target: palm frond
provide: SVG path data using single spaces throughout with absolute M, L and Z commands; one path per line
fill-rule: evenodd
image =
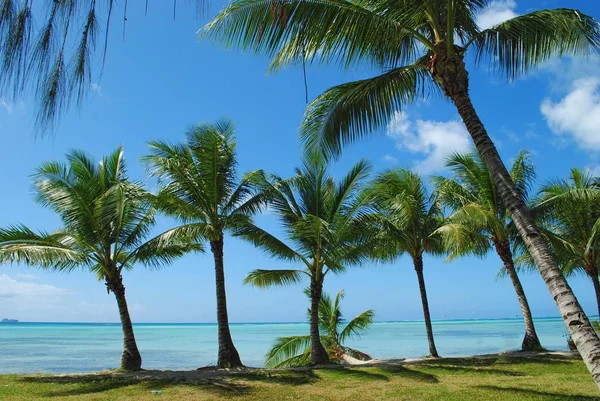
M 252 224 L 249 224 L 234 231 L 234 235 L 240 237 L 258 247 L 274 258 L 286 261 L 301 261 L 306 264 L 310 263 L 299 253 L 285 243 L 263 229 Z
M 353 337 L 360 337 L 373 322 L 374 322 L 375 314 L 374 310 L 367 310 L 358 315 L 348 322 L 344 328 L 343 328 L 338 337 L 340 343 L 343 344 L 347 340 Z
M 298 283 L 305 278 L 306 272 L 301 270 L 270 270 L 258 269 L 250 272 L 244 280 L 244 284 L 249 284 L 263 288 L 275 285 L 285 286 Z
M 307 108 L 301 128 L 302 139 L 308 149 L 313 151 L 318 150 L 327 155 L 338 155 L 341 151 L 342 147 L 370 134 L 388 123 L 395 112 L 425 95 L 426 91 L 426 82 L 431 78 L 428 71 L 420 66 L 413 66 L 397 68 L 373 78 L 338 85 L 327 90 L 313 101 Z
M 87 266 L 92 260 L 88 254 L 77 248 L 77 243 L 75 239 L 64 233 L 59 232 L 55 234 L 42 233 L 37 233 L 22 225 L 20 226 L 12 226 L 0 229 L 0 263 L 22 263 L 31 266 L 38 266 L 44 268 L 50 268 L 58 270 L 71 270 L 77 267 Z
M 218 14 L 202 31 L 202 35 L 218 39 L 225 47 L 235 47 L 275 57 L 271 68 L 276 69 L 303 58 L 310 62 L 317 58 L 323 62 L 335 61 L 347 67 L 367 59 L 376 65 L 398 65 L 414 58 L 417 48 L 417 40 L 432 48 L 432 42 L 408 25 L 409 9 L 404 13 L 397 13 L 392 20 L 376 10 L 375 4 L 342 0 L 294 0 L 283 2 L 273 2 L 269 0 L 241 0 L 231 4 Z
M 473 37 L 465 47 L 475 46 L 476 57 L 479 62 L 485 59 L 492 59 L 491 67 L 503 74 L 511 80 L 523 75 L 554 57 L 586 55 L 597 52 L 600 48 L 600 28 L 597 21 L 591 17 L 572 9 L 555 9 L 553 10 L 541 10 L 515 17 L 483 31 Z
M 134 250 L 126 260 L 122 261 L 122 266 L 127 266 L 139 262 L 149 267 L 156 268 L 162 267 L 171 263 L 176 259 L 193 252 L 204 252 L 205 250 L 203 243 L 205 239 L 206 226 L 201 223 L 191 223 L 170 229 L 149 240 Z
M 271 348 L 266 355 L 265 367 L 270 368 L 279 368 L 306 365 L 310 363 L 310 336 L 293 336 L 289 337 L 281 337 L 277 338 L 276 342 Z

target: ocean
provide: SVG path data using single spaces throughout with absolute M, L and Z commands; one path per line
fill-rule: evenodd
M 119 365 L 122 343 L 120 324 L 80 323 L 0 323 L 0 373 L 58 373 L 91 372 L 114 368 Z M 217 329 L 215 324 L 135 324 L 134 328 L 144 367 L 148 369 L 187 370 L 217 363 Z M 461 356 L 508 351 L 519 349 L 524 330 L 522 319 L 491 319 L 487 320 L 462 320 L 434 321 L 433 326 L 437 349 L 441 356 Z M 348 345 L 355 347 L 375 358 L 412 358 L 425 356 L 428 352 L 424 323 L 417 321 L 381 322 L 373 324 L 365 335 L 351 340 Z M 258 367 L 263 366 L 264 356 L 277 336 L 308 335 L 308 323 L 238 323 L 231 325 L 232 336 L 244 364 Z M 566 329 L 561 318 L 535 318 L 536 328 L 543 346 L 551 350 L 567 350 Z

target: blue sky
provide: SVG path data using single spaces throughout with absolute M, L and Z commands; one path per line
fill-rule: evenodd
M 129 7 L 126 38 L 123 42 L 120 22 L 113 24 L 107 62 L 102 80 L 96 80 L 88 100 L 79 111 L 74 109 L 64 117 L 55 133 L 42 139 L 33 135 L 34 101 L 28 96 L 15 103 L 0 98 L 0 137 L 3 142 L 0 187 L 4 188 L 0 212 L 0 226 L 21 222 L 35 229 L 51 230 L 59 226 L 58 218 L 32 201 L 31 172 L 45 160 L 62 159 L 68 148 L 84 149 L 99 158 L 122 143 L 133 179 L 147 180 L 138 159 L 147 151 L 146 142 L 156 139 L 181 140 L 188 125 L 228 117 L 236 122 L 240 172 L 261 168 L 287 177 L 299 163 L 301 151 L 296 133 L 305 106 L 302 70 L 290 67 L 275 75 L 267 75 L 268 58 L 226 50 L 208 41 L 199 42 L 195 33 L 224 4 L 213 1 L 205 18 L 197 19 L 191 9 L 182 6 L 173 22 L 171 4 L 151 4 L 148 17 L 144 17 L 142 4 Z M 597 59 L 581 60 L 555 60 L 526 77 L 510 84 L 483 68 L 478 70 L 469 64 L 473 102 L 505 161 L 509 163 L 521 148 L 531 149 L 540 182 L 567 174 L 570 167 L 585 167 L 600 174 L 600 91 L 600 65 Z M 360 157 L 371 159 L 376 171 L 396 166 L 411 167 L 425 175 L 444 173 L 443 160 L 450 152 L 470 150 L 470 141 L 452 106 L 443 99 L 428 99 L 394 115 L 392 123 L 371 139 L 349 147 L 333 169 L 339 176 Z M 114 299 L 90 273 L 77 271 L 67 275 L 16 266 L 0 266 L 0 317 L 12 317 L 27 321 L 119 321 Z M 215 322 L 214 270 L 211 254 L 188 256 L 157 272 L 140 268 L 123 276 L 134 322 Z M 510 281 L 494 279 L 501 262 L 492 252 L 487 259 L 464 258 L 451 263 L 429 257 L 424 262 L 432 317 L 436 319 L 517 317 L 521 313 Z M 328 292 L 346 291 L 345 310 L 349 316 L 373 307 L 379 320 L 415 320 L 423 318 L 417 284 L 410 260 L 405 256 L 392 265 L 352 268 L 339 277 L 329 276 L 325 286 Z M 304 321 L 307 303 L 301 286 L 260 290 L 241 284 L 247 272 L 255 268 L 281 268 L 280 264 L 242 241 L 228 237 L 224 246 L 230 321 Z M 573 7 L 600 19 L 600 4 L 587 1 L 554 1 L 495 0 L 480 21 L 483 26 L 541 7 Z M 372 75 L 375 71 L 313 66 L 307 70 L 310 98 L 332 85 Z M 538 274 L 522 274 L 522 280 L 535 316 L 558 316 L 556 306 Z M 582 277 L 570 280 L 578 298 L 588 313 L 596 314 L 592 284 Z M 269 228 L 277 227 L 273 216 L 259 216 L 258 221 Z M 158 228 L 167 228 L 172 222 L 163 218 Z

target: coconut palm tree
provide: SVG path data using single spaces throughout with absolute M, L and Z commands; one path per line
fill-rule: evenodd
M 542 348 L 536 332 L 529 304 L 516 270 L 512 252 L 515 246 L 516 236 L 507 209 L 499 197 L 491 175 L 478 153 L 464 155 L 456 154 L 450 157 L 446 165 L 453 173 L 453 178 L 433 177 L 433 183 L 438 192 L 440 200 L 452 211 L 447 223 L 436 231 L 443 237 L 449 260 L 469 254 L 484 257 L 493 248 L 502 261 L 507 275 L 509 276 L 514 287 L 523 315 L 525 326 L 525 334 L 522 344 L 522 350 L 541 350 Z M 535 177 L 535 171 L 527 151 L 520 151 L 510 170 L 511 179 L 523 200 L 527 201 L 529 190 Z
M 536 202 L 535 211 L 539 213 L 542 222 L 543 234 L 548 240 L 558 260 L 564 275 L 568 277 L 579 274 L 587 276 L 592 282 L 596 297 L 599 315 L 600 313 L 600 282 L 599 278 L 600 268 L 600 179 L 585 171 L 573 168 L 568 179 L 550 181 L 544 185 Z
M 260 287 L 266 287 L 274 285 L 290 285 L 308 278 L 310 299 L 310 341 L 311 347 L 310 359 L 313 364 L 323 364 L 329 361 L 328 354 L 321 341 L 319 330 L 319 307 L 321 300 L 324 280 L 329 273 L 340 274 L 349 266 L 361 264 L 371 251 L 369 230 L 361 217 L 366 208 L 366 198 L 360 197 L 359 192 L 362 183 L 372 167 L 365 161 L 358 162 L 342 180 L 336 183 L 329 174 L 328 167 L 323 160 L 316 157 L 307 157 L 302 167 L 297 169 L 295 176 L 287 180 L 274 176 L 269 182 L 265 182 L 263 192 L 269 201 L 269 206 L 278 216 L 286 232 L 289 245 L 256 225 L 250 225 L 238 231 L 239 235 L 265 251 L 274 258 L 300 264 L 303 268 L 295 269 L 265 270 L 255 270 L 249 273 L 244 282 Z
M 202 124 L 191 127 L 187 133 L 187 138 L 184 144 L 174 144 L 162 141 L 150 142 L 151 153 L 143 158 L 152 176 L 156 177 L 162 186 L 157 197 L 157 207 L 164 213 L 179 220 L 182 224 L 179 229 L 200 233 L 209 243 L 214 259 L 216 286 L 218 337 L 218 367 L 232 367 L 243 366 L 238 352 L 235 347 L 230 332 L 227 309 L 223 253 L 225 233 L 240 229 L 251 222 L 251 215 L 259 211 L 261 204 L 253 194 L 254 185 L 262 175 L 259 171 L 246 174 L 241 180 L 237 178 L 236 144 L 234 134 L 234 124 L 230 121 L 223 121 L 210 124 Z
M 301 131 L 305 141 L 331 155 L 340 154 L 343 145 L 369 135 L 387 124 L 395 112 L 427 94 L 441 93 L 453 103 L 457 110 L 492 176 L 498 192 L 535 262 L 595 382 L 600 385 L 600 342 L 567 282 L 562 275 L 528 208 L 515 189 L 508 172 L 475 109 L 469 95 L 469 80 L 465 59 L 469 53 L 477 66 L 484 64 L 510 80 L 521 76 L 553 57 L 583 55 L 600 50 L 600 26 L 594 18 L 572 9 L 541 10 L 518 16 L 486 29 L 481 29 L 476 22 L 477 15 L 489 2 L 485 0 L 401 0 L 393 2 L 382 0 L 361 1 L 357 0 L 237 0 L 221 11 L 205 28 L 203 35 L 219 39 L 227 46 L 251 50 L 274 57 L 270 68 L 276 70 L 287 65 L 300 62 L 340 63 L 346 67 L 368 64 L 385 69 L 381 75 L 332 87 L 315 99 L 308 107 Z
M 421 179 L 419 175 L 405 169 L 395 169 L 380 174 L 368 188 L 376 212 L 375 219 L 379 220 L 379 232 L 385 239 L 386 246 L 380 246 L 375 254 L 382 259 L 393 260 L 405 252 L 411 257 L 418 280 L 429 348 L 430 356 L 439 357 L 435 344 L 424 276 L 423 254 L 441 255 L 444 251 L 440 237 L 434 234 L 444 221 L 443 213 L 436 193 L 430 193 Z
M 344 291 L 340 291 L 333 302 L 327 293 L 323 293 L 318 307 L 320 335 L 321 341 L 327 352 L 331 361 L 341 361 L 351 358 L 362 360 L 368 360 L 372 359 L 369 355 L 356 349 L 343 345 L 348 339 L 362 335 L 373 322 L 374 310 L 366 310 L 348 322 L 343 318 L 340 304 L 344 296 Z M 271 368 L 278 368 L 309 365 L 311 360 L 311 349 L 310 336 L 278 337 L 275 343 L 266 356 L 265 366 Z M 309 307 L 308 314 L 310 319 L 311 311 Z M 306 292 L 310 296 L 310 291 Z
M 67 154 L 68 165 L 60 162 L 49 162 L 41 166 L 34 176 L 37 202 L 60 215 L 63 227 L 54 233 L 36 232 L 20 224 L 0 229 L 0 263 L 20 263 L 61 271 L 71 271 L 78 268 L 89 270 L 105 283 L 108 292 L 114 294 L 117 302 L 123 333 L 124 343 L 120 367 L 129 370 L 140 370 L 142 362 L 137 346 L 125 294 L 122 274 L 139 263 L 151 268 L 158 268 L 189 252 L 204 250 L 196 234 L 173 228 L 148 240 L 151 229 L 155 224 L 155 209 L 151 197 L 139 184 L 128 180 L 122 148 L 118 148 L 115 152 L 103 158 L 101 163 L 97 163 L 81 151 L 72 151 Z

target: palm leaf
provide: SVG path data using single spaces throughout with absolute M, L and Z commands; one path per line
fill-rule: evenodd
M 0 262 L 5 263 L 23 263 L 32 266 L 37 266 L 59 270 L 71 270 L 77 267 L 84 266 L 91 262 L 91 257 L 86 253 L 76 248 L 76 240 L 64 233 L 59 232 L 55 234 L 42 233 L 36 233 L 24 226 L 11 226 L 7 228 L 0 229 Z
M 465 48 L 475 45 L 476 59 L 480 62 L 485 59 L 496 60 L 490 66 L 505 75 L 508 79 L 513 79 L 523 75 L 554 57 L 585 55 L 600 48 L 600 28 L 596 19 L 571 9 L 557 9 L 536 11 L 510 19 L 480 33 L 472 38 Z
M 307 273 L 301 270 L 268 270 L 258 269 L 250 272 L 244 280 L 244 284 L 251 284 L 255 286 L 263 288 L 275 285 L 285 286 L 295 284 L 301 281 Z
M 276 342 L 266 355 L 265 367 L 272 368 L 281 368 L 286 367 L 307 365 L 310 361 L 310 336 L 294 336 L 290 337 L 281 337 L 277 338 Z
M 308 149 L 320 149 L 329 155 L 338 155 L 344 145 L 351 143 L 387 124 L 395 112 L 425 95 L 426 82 L 431 78 L 427 70 L 417 65 L 393 69 L 377 77 L 338 85 L 327 90 L 313 101 L 307 108 L 301 128 L 302 138 Z
M 367 310 L 358 315 L 348 322 L 342 330 L 339 335 L 339 342 L 342 344 L 350 338 L 355 337 L 360 337 L 366 330 L 374 321 L 375 314 L 374 310 Z

